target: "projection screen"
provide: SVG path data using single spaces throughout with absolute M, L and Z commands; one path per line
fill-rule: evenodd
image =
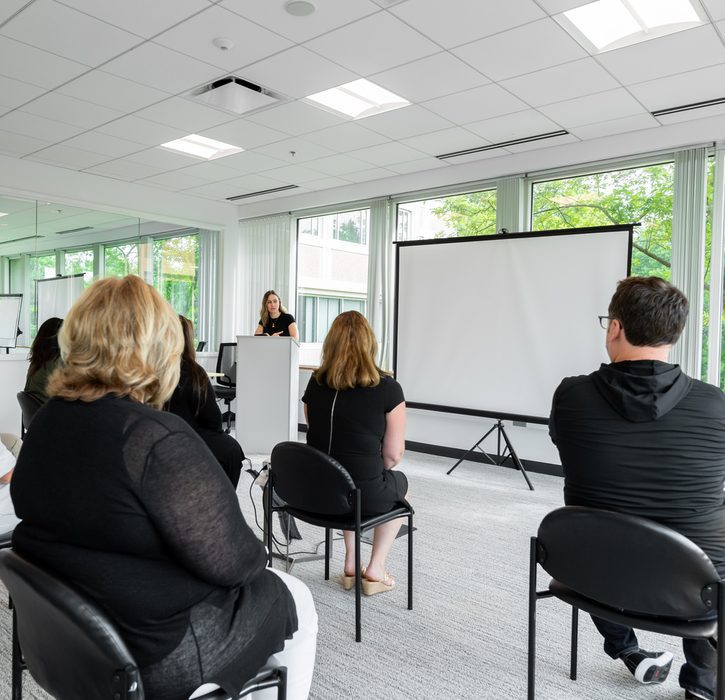
M 18 294 L 2 294 L 0 297 L 0 347 L 16 347 L 16 341 L 22 302 L 22 295 Z
M 38 328 L 46 319 L 54 317 L 64 319 L 68 311 L 84 289 L 84 274 L 78 274 L 69 276 L 62 276 L 37 280 L 37 322 Z
M 617 282 L 630 273 L 632 225 L 622 226 L 398 243 L 396 253 L 397 274 L 395 320 L 394 371 L 411 407 L 546 423 L 554 390 L 564 376 L 590 373 L 606 359 L 604 332 L 596 316 L 605 315 Z

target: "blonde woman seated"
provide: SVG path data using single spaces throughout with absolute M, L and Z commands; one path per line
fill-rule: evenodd
M 264 293 L 260 311 L 260 319 L 253 335 L 259 335 L 283 337 L 292 337 L 298 340 L 299 335 L 294 316 L 289 314 L 274 290 L 270 290 Z
M 317 619 L 309 591 L 298 579 L 265 569 L 266 551 L 242 517 L 233 487 L 202 439 L 178 416 L 159 410 L 178 384 L 183 338 L 178 317 L 166 301 L 139 277 L 101 279 L 85 291 L 69 312 L 58 337 L 64 365 L 53 374 L 48 387 L 51 398 L 36 416 L 21 450 L 11 483 L 11 495 L 21 522 L 14 530 L 13 546 L 20 554 L 50 570 L 99 603 L 115 623 L 140 668 L 146 696 L 155 700 L 187 700 L 201 685 L 216 684 L 232 696 L 266 663 L 286 665 L 289 673 L 288 698 L 305 699 L 308 694 L 314 665 Z
M 406 476 L 394 468 L 403 457 L 406 415 L 403 391 L 397 381 L 376 366 L 377 344 L 373 331 L 364 317 L 357 311 L 348 311 L 339 315 L 334 321 L 323 344 L 321 365 L 313 374 L 302 399 L 305 404 L 305 414 L 308 425 L 307 443 L 335 458 L 346 469 L 361 492 L 362 511 L 365 516 L 387 513 L 407 497 L 408 484 Z M 367 596 L 391 590 L 396 582 L 386 569 L 386 561 L 403 519 L 397 519 L 375 527 L 371 557 L 363 572 L 362 590 Z M 344 534 L 346 553 L 342 585 L 348 590 L 354 586 L 355 561 L 354 556 L 354 533 L 348 530 Z

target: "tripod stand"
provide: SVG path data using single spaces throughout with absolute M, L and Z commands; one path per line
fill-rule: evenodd
M 468 455 L 477 449 L 486 457 L 490 463 L 498 466 L 502 466 L 506 460 L 510 458 L 515 466 L 522 474 L 530 490 L 535 490 L 523 465 L 518 457 L 508 436 L 501 419 L 498 419 L 496 423 L 468 450 L 464 453 L 458 461 L 448 470 L 447 475 L 450 475 Z M 485 439 L 496 430 L 497 432 L 497 453 L 499 456 L 499 461 L 494 460 L 481 446 Z M 502 437 L 506 447 L 502 453 L 501 446 Z

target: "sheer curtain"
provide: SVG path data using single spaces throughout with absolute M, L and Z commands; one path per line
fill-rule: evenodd
M 219 231 L 205 230 L 199 230 L 199 268 L 198 272 L 199 286 L 199 318 L 197 324 L 196 333 L 197 339 L 207 341 L 206 351 L 213 351 L 218 347 L 219 337 L 219 321 L 218 317 L 219 301 L 219 277 L 217 273 L 219 266 Z
M 262 297 L 265 291 L 273 288 L 279 295 L 283 304 L 291 313 L 295 313 L 296 236 L 291 215 L 284 214 L 240 221 L 240 236 L 238 273 L 241 302 L 238 307 L 236 328 L 239 334 L 252 334 L 257 326 Z
M 368 273 L 367 317 L 379 342 L 379 364 L 384 369 L 392 369 L 392 348 L 394 293 L 393 277 L 394 255 L 393 237 L 394 233 L 394 218 L 395 206 L 387 199 L 380 199 L 370 202 L 370 227 Z
M 680 341 L 674 346 L 670 360 L 680 365 L 686 374 L 699 379 L 701 374 L 703 298 L 707 169 L 707 150 L 703 148 L 694 148 L 675 153 L 672 237 L 672 259 L 671 280 L 688 298 L 690 305 L 688 319 Z

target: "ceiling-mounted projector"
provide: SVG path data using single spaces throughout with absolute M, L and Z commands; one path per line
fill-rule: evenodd
M 278 97 L 259 86 L 234 76 L 230 76 L 216 81 L 198 91 L 192 95 L 193 98 L 213 107 L 238 114 L 244 114 L 275 103 L 280 101 Z

